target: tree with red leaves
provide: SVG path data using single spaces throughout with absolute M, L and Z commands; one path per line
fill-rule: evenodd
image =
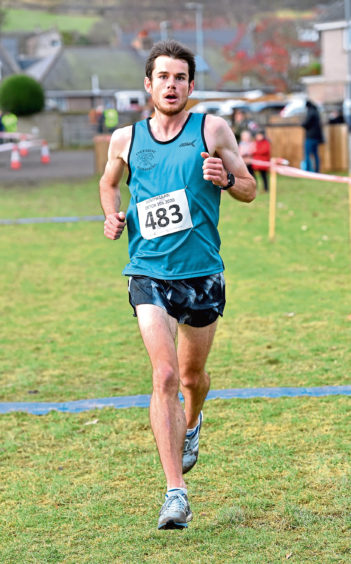
M 222 78 L 220 86 L 227 82 L 242 82 L 244 77 L 250 77 L 255 85 L 268 85 L 277 91 L 285 92 L 290 90 L 297 82 L 301 68 L 293 64 L 292 57 L 293 53 L 306 52 L 316 58 L 319 53 L 319 43 L 299 40 L 296 20 L 275 18 L 266 18 L 254 26 L 250 24 L 239 24 L 235 38 L 231 43 L 226 45 L 223 50 L 225 57 L 232 65 Z M 242 48 L 243 39 L 247 39 L 250 45 L 246 50 Z

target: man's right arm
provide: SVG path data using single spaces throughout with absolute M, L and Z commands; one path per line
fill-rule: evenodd
M 102 208 L 106 218 L 104 225 L 104 232 L 105 236 L 113 240 L 118 239 L 121 235 L 125 226 L 125 216 L 124 212 L 120 212 L 120 182 L 123 176 L 124 168 L 127 162 L 127 157 L 130 144 L 132 128 L 128 127 L 115 131 L 112 136 L 108 152 L 108 159 L 104 173 L 100 181 L 100 199 Z

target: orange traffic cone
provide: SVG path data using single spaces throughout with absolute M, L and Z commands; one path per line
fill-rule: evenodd
M 46 164 L 50 163 L 50 154 L 48 145 L 47 141 L 43 141 L 42 143 L 41 154 L 41 163 Z
M 18 149 L 18 147 L 15 143 L 12 148 L 11 155 L 11 165 L 10 163 L 11 169 L 12 169 L 16 170 L 21 168 L 21 164 L 20 155 Z
M 21 136 L 20 141 L 18 146 L 19 150 L 19 153 L 21 157 L 24 157 L 28 155 L 28 142 L 26 136 L 24 135 L 25 136 Z

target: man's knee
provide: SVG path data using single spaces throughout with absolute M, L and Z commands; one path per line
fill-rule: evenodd
M 181 372 L 180 378 L 182 386 L 190 390 L 205 389 L 209 387 L 210 383 L 210 378 L 208 374 L 203 370 L 189 369 Z
M 174 367 L 169 364 L 162 364 L 153 370 L 153 388 L 154 392 L 164 395 L 169 395 L 178 394 L 179 381 L 178 374 Z

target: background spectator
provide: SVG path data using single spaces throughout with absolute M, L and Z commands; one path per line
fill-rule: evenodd
M 10 132 L 12 133 L 17 131 L 17 127 L 18 119 L 16 115 L 12 113 L 8 112 L 4 112 L 2 115 L 2 122 L 4 129 L 6 132 Z
M 305 167 L 307 171 L 319 172 L 320 167 L 320 163 L 318 149 L 319 144 L 323 143 L 324 141 L 319 112 L 316 105 L 312 101 L 308 100 L 306 102 L 307 113 L 302 125 L 305 130 L 305 143 L 304 147 L 305 157 Z M 312 165 L 311 157 L 313 157 L 314 163 L 314 168 Z
M 248 130 L 253 134 L 258 130 L 258 126 L 254 121 L 249 119 L 246 113 L 246 111 L 240 108 L 235 108 L 233 111 L 231 122 L 232 120 L 232 129 L 236 138 L 237 142 L 239 143 L 241 139 L 241 135 L 244 130 Z
M 247 166 L 248 170 L 250 174 L 254 174 L 253 168 L 251 162 L 252 158 L 255 148 L 255 144 L 252 137 L 250 130 L 243 130 L 241 134 L 241 139 L 239 143 L 239 152 Z
M 103 112 L 104 120 L 104 125 L 107 132 L 112 133 L 117 127 L 119 119 L 118 113 L 116 108 L 111 107 L 107 107 Z
M 259 172 L 263 182 L 263 187 L 265 192 L 268 192 L 268 179 L 269 163 L 271 155 L 271 149 L 269 140 L 265 136 L 264 130 L 260 130 L 256 133 L 255 138 L 253 156 L 253 160 L 263 161 L 267 161 L 268 165 L 260 164 L 261 165 L 252 164 L 253 168 L 254 174 L 257 180 L 256 170 Z

